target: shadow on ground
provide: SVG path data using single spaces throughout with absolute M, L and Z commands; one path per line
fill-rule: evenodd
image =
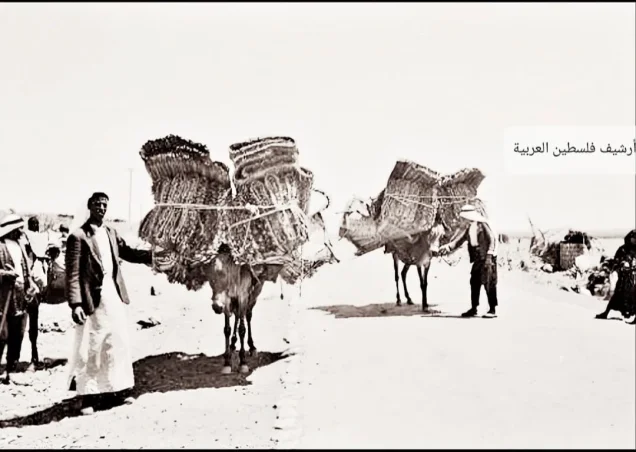
M 310 309 L 325 311 L 333 315 L 338 319 L 347 318 L 382 317 L 413 316 L 426 317 L 472 319 L 483 317 L 477 316 L 468 318 L 462 317 L 458 314 L 445 313 L 434 308 L 438 305 L 429 305 L 427 310 L 423 311 L 421 305 L 404 305 L 398 306 L 394 303 L 385 303 L 383 304 L 371 304 L 363 306 L 343 305 L 338 305 L 314 307 Z
M 209 357 L 203 354 L 193 355 L 178 352 L 170 353 L 146 357 L 134 363 L 134 369 L 136 385 L 132 393 L 136 397 L 149 393 L 164 393 L 172 391 L 205 388 L 223 388 L 237 386 L 244 386 L 252 384 L 247 379 L 255 369 L 263 367 L 290 356 L 291 354 L 259 352 L 257 356 L 248 358 L 248 363 L 251 371 L 247 374 L 241 374 L 234 372 L 228 375 L 220 374 L 223 366 L 223 355 Z M 7 420 L 0 420 L 0 428 L 17 427 L 48 424 L 69 417 L 80 416 L 77 406 L 80 398 L 74 397 L 63 401 L 41 411 L 31 414 Z M 98 411 L 108 409 L 113 407 L 99 404 L 94 408 Z
M 66 365 L 68 360 L 64 358 L 44 358 L 36 367 L 35 371 L 47 370 L 52 369 L 56 367 Z M 16 373 L 22 373 L 26 371 L 30 364 L 29 362 L 20 362 L 17 367 Z M 6 364 L 0 366 L 0 373 L 4 373 L 6 370 Z
M 343 305 L 338 305 L 314 307 L 312 309 L 325 311 L 333 315 L 337 318 L 383 317 L 406 316 L 427 316 L 441 314 L 441 312 L 433 308 L 437 305 L 430 305 L 426 311 L 423 311 L 421 305 L 408 305 L 404 304 L 398 307 L 395 303 L 384 303 L 382 304 L 371 304 L 363 306 Z

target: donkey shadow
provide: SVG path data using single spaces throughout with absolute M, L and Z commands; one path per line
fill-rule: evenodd
M 421 304 L 405 305 L 398 306 L 394 303 L 381 303 L 379 304 L 369 304 L 364 306 L 342 305 L 335 305 L 314 307 L 310 309 L 323 311 L 334 315 L 336 319 L 359 318 L 384 317 L 398 317 L 415 316 L 429 318 L 447 318 L 470 319 L 483 318 L 479 316 L 471 317 L 462 317 L 461 315 L 448 313 L 435 309 L 438 305 L 433 304 L 429 304 L 426 310 L 422 310 Z
M 223 355 L 209 357 L 203 354 L 191 355 L 179 352 L 173 352 L 164 354 L 145 357 L 134 363 L 135 385 L 131 394 L 135 397 L 150 393 L 165 393 L 173 391 L 208 388 L 222 388 L 252 385 L 247 379 L 256 368 L 266 366 L 293 355 L 280 352 L 259 352 L 256 357 L 249 359 L 250 373 L 242 374 L 235 372 L 231 374 L 220 374 L 224 364 Z M 62 401 L 50 407 L 28 415 L 0 421 L 0 428 L 19 427 L 38 425 L 45 425 L 65 418 L 81 416 L 77 407 L 79 400 L 78 396 Z M 103 401 L 98 401 L 94 407 L 97 412 L 113 408 Z

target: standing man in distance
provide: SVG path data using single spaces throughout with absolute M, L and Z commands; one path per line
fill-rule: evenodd
M 33 256 L 27 249 L 23 240 L 24 220 L 16 214 L 7 214 L 0 221 L 0 361 L 4 352 L 5 346 L 7 347 L 6 372 L 5 383 L 9 383 L 11 379 L 10 374 L 15 371 L 20 358 L 22 344 L 28 321 L 28 311 L 39 290 L 31 274 L 33 262 Z
M 129 262 L 151 265 L 152 255 L 150 251 L 134 249 L 128 246 L 115 229 L 104 224 L 104 218 L 107 211 L 109 199 L 105 193 L 92 193 L 88 201 L 89 218 L 82 226 L 68 236 L 65 259 L 66 271 L 66 294 L 72 313 L 72 319 L 76 324 L 74 345 L 70 362 L 70 379 L 75 381 L 76 390 L 82 398 L 81 414 L 93 414 L 96 402 L 106 399 L 114 405 L 134 402 L 128 394 L 134 385 L 133 367 L 126 305 L 130 303 L 119 262 L 120 258 Z
M 463 234 L 440 248 L 439 255 L 447 254 L 459 248 L 464 242 L 468 241 L 469 258 L 472 265 L 470 280 L 471 292 L 471 308 L 461 315 L 463 317 L 473 317 L 477 314 L 481 289 L 482 285 L 485 289 L 489 305 L 489 311 L 483 316 L 489 318 L 496 317 L 496 308 L 498 304 L 497 295 L 497 236 L 493 231 L 487 219 L 472 205 L 464 205 L 459 213 L 461 217 L 470 221 L 470 225 Z

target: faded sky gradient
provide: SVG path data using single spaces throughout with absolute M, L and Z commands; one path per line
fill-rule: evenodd
M 128 170 L 134 167 L 133 222 L 152 207 L 149 178 L 137 153 L 145 141 L 172 133 L 207 144 L 213 157 L 228 163 L 228 145 L 256 136 L 287 134 L 297 140 L 303 165 L 315 171 L 317 187 L 331 193 L 337 212 L 353 196 L 373 197 L 383 188 L 397 158 L 409 158 L 444 173 L 476 165 L 488 174 L 480 192 L 489 202 L 500 229 L 526 229 L 526 213 L 541 227 L 573 226 L 586 229 L 633 228 L 635 221 L 635 176 L 511 176 L 503 173 L 503 131 L 510 126 L 623 126 L 636 124 L 635 4 L 193 4 L 112 4 L 0 4 L 0 25 L 0 209 L 74 213 L 92 191 L 103 190 L 111 195 L 111 215 L 128 217 Z

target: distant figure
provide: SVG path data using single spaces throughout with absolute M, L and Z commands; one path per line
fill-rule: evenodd
M 66 225 L 61 224 L 58 229 L 60 234 L 61 246 L 61 253 L 65 253 L 66 246 L 66 242 L 69 234 L 69 229 Z
M 31 268 L 33 261 L 32 254 L 26 249 L 22 238 L 24 226 L 24 219 L 14 214 L 8 214 L 0 220 L 0 361 L 7 345 L 7 359 L 5 383 L 9 383 L 11 379 L 10 374 L 15 371 L 20 358 L 22 344 L 27 325 L 28 317 L 27 312 L 31 303 L 33 303 L 39 290 L 31 275 Z
M 64 258 L 61 252 L 62 245 L 57 241 L 49 244 L 46 253 L 49 260 L 47 275 L 47 284 L 43 296 L 44 301 L 49 304 L 58 304 L 65 301 L 65 285 L 66 275 Z
M 615 290 L 604 312 L 597 315 L 596 319 L 607 319 L 609 312 L 615 310 L 620 312 L 629 324 L 636 324 L 636 229 L 634 229 L 627 234 L 624 239 L 624 244 L 617 250 L 614 258 L 611 263 L 610 271 L 617 272 L 618 276 Z M 635 316 L 630 322 L 629 319 L 630 316 Z
M 88 199 L 89 219 L 68 237 L 66 255 L 66 289 L 68 302 L 72 310 L 72 319 L 76 323 L 74 347 L 70 361 L 70 388 L 74 386 L 82 401 L 81 414 L 92 414 L 98 400 L 107 399 L 113 405 L 134 402 L 127 393 L 134 385 L 133 366 L 126 308 L 129 300 L 120 265 L 120 258 L 132 263 L 152 264 L 151 251 L 130 248 L 114 229 L 103 224 L 109 199 L 105 193 L 95 193 Z
M 459 248 L 467 240 L 469 244 L 468 248 L 470 261 L 473 265 L 471 271 L 470 283 L 471 287 L 471 301 L 472 307 L 466 312 L 461 317 L 472 317 L 477 316 L 481 288 L 483 284 L 487 295 L 490 310 L 483 316 L 490 318 L 496 317 L 496 308 L 498 304 L 497 295 L 497 263 L 496 259 L 498 238 L 493 231 L 487 219 L 483 216 L 471 205 L 466 205 L 461 208 L 460 216 L 470 221 L 470 225 L 463 234 L 440 248 L 439 255 L 447 254 Z
M 28 219 L 28 222 L 27 227 L 29 231 L 34 232 L 39 232 L 40 228 L 39 219 L 35 216 L 33 216 Z

